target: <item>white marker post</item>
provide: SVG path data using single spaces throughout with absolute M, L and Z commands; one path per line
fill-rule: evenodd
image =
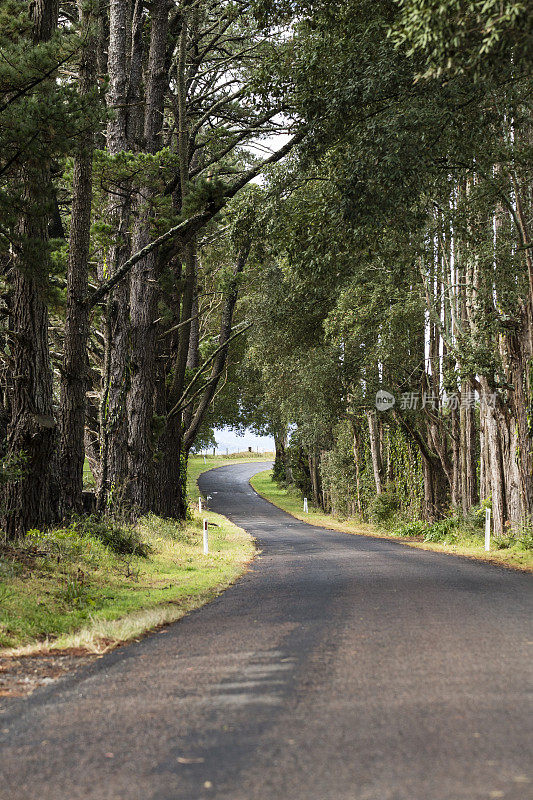
M 201 515 L 202 511 L 202 500 L 201 495 L 198 500 L 198 506 L 199 512 Z
M 209 552 L 208 529 L 208 520 L 204 518 L 203 525 L 203 552 L 206 556 Z
M 306 498 L 304 498 L 304 513 L 308 513 L 308 499 Z
M 487 508 L 485 512 L 485 551 L 490 551 L 490 544 L 491 522 L 491 509 Z
M 206 458 L 204 454 L 203 458 L 204 466 L 206 463 Z

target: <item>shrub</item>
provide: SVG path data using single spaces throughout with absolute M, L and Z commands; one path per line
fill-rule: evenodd
M 529 550 L 533 550 L 533 529 L 529 527 L 522 530 L 517 537 L 516 542 L 518 548 L 525 551 Z
M 81 555 L 99 557 L 102 553 L 103 547 L 119 555 L 134 555 L 144 558 L 148 557 L 151 550 L 150 546 L 142 540 L 139 533 L 132 525 L 103 516 L 92 515 L 74 519 L 68 527 L 43 532 L 39 530 L 32 530 L 28 532 L 27 536 L 53 552 L 63 556 L 75 557 Z
M 369 506 L 369 517 L 371 521 L 377 525 L 384 527 L 390 527 L 394 517 L 400 506 L 399 501 L 392 487 L 388 487 L 383 493 L 374 497 Z
M 402 525 L 394 530 L 394 535 L 402 537 L 413 537 L 425 534 L 428 529 L 428 523 L 421 520 L 414 520 Z
M 145 558 L 150 554 L 151 548 L 147 543 L 142 541 L 139 533 L 133 525 L 104 516 L 92 515 L 75 520 L 71 524 L 70 529 L 84 536 L 98 540 L 115 553 L 121 555 L 134 555 Z
M 472 507 L 469 511 L 464 520 L 465 527 L 475 530 L 483 530 L 485 523 L 485 513 L 486 509 L 491 507 L 491 499 L 486 499 L 478 506 Z
M 457 531 L 459 524 L 459 520 L 455 517 L 449 517 L 432 524 L 433 525 L 428 526 L 424 539 L 425 542 L 439 543 L 445 541 L 448 543 L 452 543 L 457 540 Z
M 501 549 L 514 548 L 518 550 L 525 551 L 533 550 L 533 528 L 528 523 L 510 530 L 508 534 L 502 537 L 494 537 L 492 541 L 497 549 Z

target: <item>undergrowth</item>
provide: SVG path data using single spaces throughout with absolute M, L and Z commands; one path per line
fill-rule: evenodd
M 427 523 L 419 520 L 403 522 L 394 526 L 391 531 L 393 535 L 403 538 L 416 538 L 428 543 L 457 544 L 465 544 L 480 545 L 484 544 L 484 532 L 485 504 L 472 509 L 466 517 L 458 514 L 451 515 L 433 523 Z M 513 549 L 520 552 L 527 552 L 533 550 L 533 526 L 526 524 L 508 530 L 505 536 L 491 536 L 491 549 L 498 550 Z
M 197 517 L 183 524 L 151 515 L 141 518 L 134 526 L 126 521 L 94 516 L 74 520 L 69 526 L 45 531 L 33 530 L 20 542 L 0 545 L 0 648 L 36 647 L 75 646 L 79 633 L 81 646 L 98 647 L 99 639 L 124 640 L 153 625 L 179 617 L 189 609 L 200 605 L 229 584 L 242 572 L 254 549 L 250 537 L 223 518 L 209 514 L 215 528 L 210 533 L 210 553 L 203 555 L 201 520 Z M 136 615 L 132 625 L 127 621 L 132 614 Z

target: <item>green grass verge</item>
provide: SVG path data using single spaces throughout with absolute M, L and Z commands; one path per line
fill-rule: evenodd
M 93 537 L 74 537 L 67 531 L 54 531 L 41 538 L 35 537 L 22 548 L 0 550 L 0 648 L 29 652 L 61 648 L 82 647 L 99 652 L 119 642 L 134 638 L 146 630 L 179 618 L 188 611 L 207 602 L 234 582 L 243 572 L 254 554 L 254 545 L 250 536 L 219 515 L 208 513 L 207 518 L 217 527 L 210 527 L 210 554 L 203 556 L 201 520 L 197 518 L 184 525 L 151 516 L 144 517 L 136 526 L 142 542 L 148 544 L 151 552 L 145 559 L 135 555 L 118 555 Z
M 519 545 L 505 546 L 506 541 L 499 542 L 492 540 L 494 549 L 489 552 L 484 551 L 484 536 L 466 531 L 457 530 L 452 538 L 454 542 L 431 542 L 425 541 L 419 529 L 411 535 L 406 535 L 406 526 L 400 529 L 397 535 L 390 531 L 383 531 L 372 526 L 353 519 L 341 520 L 332 515 L 310 507 L 308 515 L 304 513 L 301 494 L 296 490 L 283 488 L 273 482 L 271 470 L 254 475 L 250 482 L 255 491 L 278 507 L 299 519 L 314 525 L 342 532 L 391 539 L 416 548 L 464 556 L 531 572 L 533 571 L 533 550 L 523 550 Z
M 219 515 L 205 511 L 201 517 L 209 519 L 210 555 L 203 556 L 202 521 L 196 513 L 192 520 L 183 525 L 151 515 L 141 519 L 132 533 L 148 548 L 148 557 L 131 554 L 119 555 L 94 534 L 94 525 L 84 523 L 46 533 L 35 531 L 18 547 L 0 546 L 0 655 L 21 654 L 73 648 L 101 652 L 121 642 L 133 639 L 150 629 L 181 618 L 187 612 L 209 601 L 241 576 L 255 553 L 255 544 L 248 534 Z M 217 466 L 261 460 L 251 455 L 229 457 L 192 457 L 189 464 L 188 489 L 191 501 L 198 501 L 197 478 L 203 472 Z

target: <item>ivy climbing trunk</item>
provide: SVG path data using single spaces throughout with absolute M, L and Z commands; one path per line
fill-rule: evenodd
M 370 447 L 376 494 L 379 495 L 383 492 L 383 467 L 381 441 L 376 411 L 370 411 L 366 414 L 368 423 Z
M 477 473 L 477 443 L 478 439 L 474 398 L 474 383 L 472 379 L 464 381 L 461 390 L 461 397 L 465 402 L 461 402 L 460 415 L 460 461 L 461 483 L 461 499 L 462 511 L 465 516 L 479 501 Z

